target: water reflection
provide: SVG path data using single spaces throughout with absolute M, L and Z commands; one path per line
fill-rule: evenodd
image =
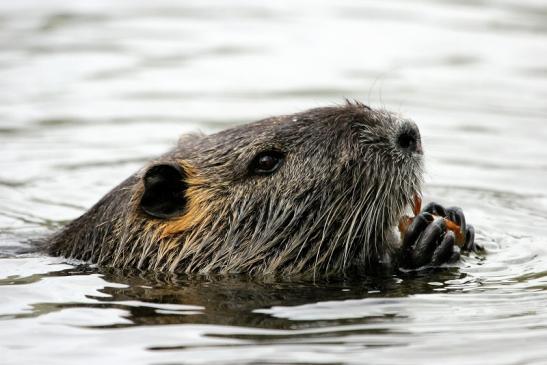
M 379 2 L 280 1 L 268 4 L 239 0 L 228 3 L 211 0 L 183 4 L 169 1 L 24 1 L 0 3 L 0 345 L 3 363 L 58 363 L 60 358 L 75 363 L 320 363 L 431 364 L 449 360 L 454 363 L 537 364 L 545 362 L 547 331 L 547 248 L 546 141 L 547 12 L 543 1 L 394 0 Z M 56 258 L 19 254 L 27 241 L 53 231 L 82 212 L 117 183 L 173 144 L 181 133 L 199 130 L 209 132 L 272 115 L 340 102 L 347 97 L 403 113 L 420 124 L 427 158 L 425 199 L 463 207 L 488 254 L 465 257 L 457 267 L 418 275 L 316 282 L 295 279 L 197 278 L 99 269 Z
M 86 294 L 84 302 L 75 301 L 52 303 L 45 302 L 32 304 L 30 310 L 7 315 L 14 318 L 29 318 L 69 308 L 114 308 L 126 311 L 127 326 L 142 325 L 159 325 L 193 323 L 211 323 L 234 326 L 248 326 L 264 328 L 295 329 L 295 324 L 290 321 L 275 318 L 266 313 L 265 309 L 284 305 L 299 306 L 317 302 L 336 302 L 359 299 L 380 299 L 379 303 L 388 303 L 387 298 L 403 298 L 411 295 L 457 291 L 463 290 L 456 285 L 447 283 L 464 283 L 468 289 L 472 280 L 466 280 L 466 274 L 460 272 L 457 268 L 433 270 L 428 272 L 401 274 L 395 277 L 368 277 L 345 279 L 339 278 L 316 282 L 306 279 L 252 278 L 242 275 L 228 277 L 222 276 L 182 276 L 165 273 L 123 271 L 112 269 L 99 269 L 85 265 L 81 265 L 62 270 L 27 276 L 9 276 L 0 280 L 0 285 L 23 286 L 45 281 L 49 278 L 80 277 L 84 280 L 87 275 L 100 276 L 100 281 L 104 283 L 98 294 Z M 357 315 L 349 313 L 339 313 L 322 325 L 326 326 L 365 322 L 376 316 Z M 318 326 L 313 321 L 311 326 Z

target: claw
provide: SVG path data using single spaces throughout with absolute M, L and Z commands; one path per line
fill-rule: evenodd
M 446 212 L 444 208 L 440 205 L 434 202 L 430 202 L 424 207 L 423 211 L 431 213 L 431 214 L 443 217 L 446 217 Z
M 446 229 L 446 222 L 442 219 L 438 219 L 429 224 L 416 244 L 413 251 L 413 261 L 416 266 L 419 267 L 423 266 L 430 262 L 433 253 L 436 248 L 440 238 L 442 237 Z
M 433 202 L 426 205 L 420 214 L 422 199 L 417 193 L 414 197 L 412 209 L 415 217 L 403 216 L 399 222 L 399 230 L 401 234 L 402 250 L 401 266 L 415 269 L 429 265 L 438 266 L 444 263 L 450 263 L 458 261 L 462 251 L 482 250 L 474 241 L 475 231 L 471 225 L 467 225 L 463 210 L 458 207 L 450 207 L 446 209 L 442 206 Z
M 448 263 L 454 263 L 460 260 L 461 255 L 461 251 L 459 247 L 455 245 L 454 244 L 452 254 L 450 258 L 447 262 Z
M 404 216 L 400 219 L 398 227 L 401 234 L 401 240 L 403 240 L 405 235 L 414 219 L 419 215 L 421 211 L 422 199 L 420 195 L 419 194 L 415 194 L 413 199 L 413 203 L 412 210 L 414 217 Z
M 468 225 L 467 228 L 465 238 L 465 242 L 464 249 L 470 251 L 474 250 L 476 245 L 474 244 L 475 232 L 474 228 L 472 225 Z
M 419 236 L 430 223 L 433 222 L 434 218 L 430 213 L 425 212 L 416 216 L 412 221 L 404 232 L 402 243 L 403 247 L 406 248 L 411 246 L 415 243 Z M 400 231 L 403 232 L 403 230 Z
M 451 231 L 447 231 L 443 239 L 440 244 L 435 250 L 432 257 L 432 263 L 434 266 L 438 266 L 449 261 L 454 251 L 455 237 L 454 233 Z
M 457 207 L 450 207 L 446 209 L 447 217 L 449 219 L 458 225 L 463 236 L 465 234 L 466 230 L 466 223 L 465 216 L 461 208 Z

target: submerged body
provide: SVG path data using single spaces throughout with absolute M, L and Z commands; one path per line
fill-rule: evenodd
M 423 156 L 419 131 L 413 122 L 383 110 L 374 110 L 360 103 L 348 103 L 344 106 L 313 109 L 302 113 L 271 118 L 206 136 L 196 135 L 184 136 L 175 147 L 117 186 L 88 211 L 49 239 L 47 245 L 50 253 L 110 266 L 190 273 L 315 274 L 347 273 L 352 270 L 374 273 L 384 266 L 394 266 L 404 263 L 411 267 L 431 262 L 441 263 L 453 256 L 454 238 L 442 223 L 425 213 L 415 219 L 401 241 L 395 228 L 420 191 L 423 169 Z M 468 246 L 472 244 L 472 232 L 468 232 L 463 223 L 462 230 L 468 237 Z M 462 213 L 452 210 L 454 220 L 464 221 Z M 429 206 L 430 212 L 439 214 L 440 206 Z

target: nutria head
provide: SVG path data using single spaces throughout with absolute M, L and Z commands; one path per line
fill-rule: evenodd
M 114 266 L 193 273 L 233 272 L 256 273 L 341 273 L 353 268 L 370 268 L 395 250 L 394 227 L 420 190 L 422 171 L 422 152 L 419 132 L 414 123 L 383 110 L 373 110 L 359 103 L 348 103 L 344 106 L 313 109 L 302 113 L 271 118 L 206 136 L 196 135 L 183 137 L 174 149 L 151 163 L 109 193 L 83 216 L 75 220 L 49 240 L 52 253 Z

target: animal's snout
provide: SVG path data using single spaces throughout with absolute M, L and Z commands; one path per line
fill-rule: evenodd
M 416 124 L 410 121 L 405 121 L 400 127 L 398 131 L 396 142 L 398 148 L 402 151 L 408 153 L 413 153 L 422 154 L 423 152 L 421 141 L 420 133 L 418 128 Z

